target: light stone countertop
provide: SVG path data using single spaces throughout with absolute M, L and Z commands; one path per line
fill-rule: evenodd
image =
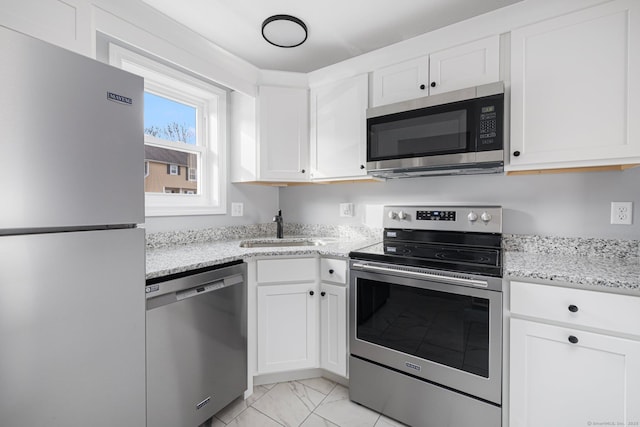
M 521 252 L 506 251 L 504 255 L 504 276 L 510 280 L 532 281 L 543 281 L 549 284 L 556 282 L 560 286 L 568 284 L 584 289 L 622 293 L 640 296 L 640 260 L 636 258 L 611 258 L 594 256 L 547 254 L 543 253 Z
M 595 290 L 640 295 L 640 240 L 617 240 L 569 238 L 503 234 L 504 258 L 504 277 L 510 280 L 535 281 L 549 284 L 566 285 Z M 256 257 L 273 256 L 294 256 L 315 255 L 339 257 L 348 257 L 349 252 L 380 242 L 381 232 L 376 231 L 328 226 L 289 225 L 290 234 L 285 238 L 330 238 L 331 242 L 321 246 L 302 246 L 245 248 L 239 247 L 240 241 L 271 238 L 273 234 L 259 236 L 255 235 L 272 231 L 267 224 L 249 228 L 227 227 L 200 231 L 160 233 L 147 237 L 146 279 L 150 279 L 240 260 L 249 260 Z
M 248 260 L 255 257 L 272 256 L 298 256 L 318 254 L 322 256 L 347 257 L 350 251 L 378 242 L 379 238 L 370 239 L 364 238 L 351 239 L 345 238 L 331 238 L 335 240 L 322 246 L 303 246 L 243 248 L 238 245 L 244 240 L 261 240 L 260 238 L 250 239 L 206 242 L 155 248 L 148 248 L 146 254 L 146 278 L 149 279 L 187 271 L 226 263 L 239 260 Z M 297 238 L 297 236 L 285 236 L 285 238 Z M 309 239 L 309 236 L 303 236 L 299 238 Z

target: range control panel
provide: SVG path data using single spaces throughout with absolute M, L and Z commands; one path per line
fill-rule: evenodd
M 471 231 L 479 232 L 502 233 L 502 208 L 498 206 L 385 206 L 384 209 L 383 228 L 394 228 L 428 230 Z
M 421 220 L 432 221 L 440 221 L 438 220 L 447 221 L 456 221 L 456 211 L 446 211 L 416 210 L 416 220 L 421 221 Z

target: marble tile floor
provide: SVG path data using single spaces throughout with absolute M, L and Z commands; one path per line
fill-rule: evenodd
M 312 378 L 312 379 L 293 381 L 274 384 L 255 386 L 253 394 L 246 400 L 239 398 L 220 411 L 211 420 L 199 427 L 220 427 L 224 426 L 237 427 L 400 427 L 405 425 L 350 401 L 347 388 L 324 378 Z

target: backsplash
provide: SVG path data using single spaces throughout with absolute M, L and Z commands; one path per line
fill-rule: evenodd
M 503 234 L 503 247 L 505 251 L 522 252 L 528 252 L 542 254 L 561 255 L 594 256 L 608 258 L 636 258 L 640 256 L 640 241 L 636 240 L 609 239 L 589 238 L 576 238 L 530 235 Z
M 276 223 L 264 223 L 263 224 L 232 226 L 226 226 L 211 228 L 192 230 L 169 231 L 165 232 L 147 233 L 146 238 L 146 248 L 152 249 L 178 245 L 184 245 L 216 241 L 224 241 L 276 236 Z M 284 237 L 308 236 L 319 237 L 337 237 L 348 240 L 352 240 L 382 238 L 382 229 L 371 228 L 363 226 L 308 224 L 284 223 Z

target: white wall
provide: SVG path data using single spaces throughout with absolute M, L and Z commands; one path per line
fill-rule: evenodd
M 587 237 L 640 239 L 640 167 L 621 172 L 602 172 L 517 176 L 491 175 L 429 177 L 392 180 L 385 182 L 291 187 L 280 189 L 280 203 L 285 221 L 330 224 L 359 224 L 367 222 L 380 227 L 380 213 L 374 209 L 371 217 L 367 218 L 365 214 L 367 206 L 390 204 L 494 204 L 504 206 L 504 233 L 533 234 L 573 237 Z M 632 201 L 634 209 L 633 225 L 610 225 L 610 201 Z M 356 216 L 352 218 L 340 218 L 339 213 L 339 203 L 355 203 Z

